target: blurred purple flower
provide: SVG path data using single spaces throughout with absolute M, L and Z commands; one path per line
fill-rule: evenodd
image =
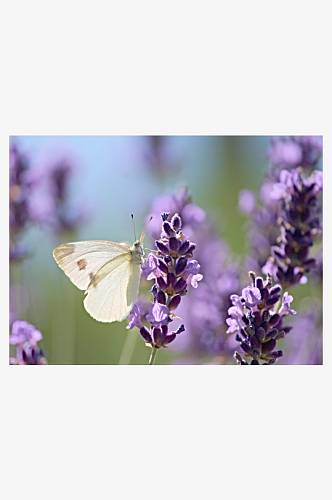
M 310 171 L 315 169 L 322 155 L 323 145 L 323 140 L 322 136 L 286 136 L 284 137 L 276 137 L 271 139 L 271 145 L 267 151 L 267 157 L 270 161 L 272 168 L 289 169 L 293 169 L 300 166 Z
M 279 182 L 275 184 L 274 195 L 280 199 L 277 222 L 280 232 L 274 245 L 271 245 L 270 256 L 262 270 L 271 272 L 275 280 L 280 282 L 284 289 L 306 281 L 305 273 L 316 266 L 315 259 L 309 255 L 309 251 L 318 235 L 320 235 L 322 230 L 322 173 L 318 171 L 313 171 L 310 177 L 305 178 L 300 169 L 289 171 L 283 170 L 280 174 Z
M 27 251 L 19 246 L 19 241 L 25 230 L 34 220 L 29 208 L 28 200 L 31 195 L 31 191 L 25 180 L 25 175 L 29 168 L 29 162 L 26 156 L 20 152 L 16 144 L 11 142 L 9 152 L 9 215 L 10 237 L 10 260 L 20 260 L 26 256 Z
M 251 191 L 247 189 L 244 189 L 240 191 L 239 196 L 239 207 L 242 212 L 247 215 L 249 215 L 252 213 L 256 206 L 256 199 L 255 194 Z
M 16 320 L 12 326 L 12 332 L 9 338 L 9 343 L 12 345 L 16 345 L 16 357 L 11 357 L 9 360 L 9 364 L 20 365 L 44 365 L 48 363 L 45 357 L 44 351 L 39 348 L 37 344 L 43 337 L 40 331 L 34 326 L 25 321 Z
M 68 159 L 64 156 L 57 155 L 53 155 L 33 166 L 26 174 L 26 181 L 30 187 L 31 191 L 31 195 L 29 199 L 29 210 L 33 215 L 34 219 L 44 226 L 58 232 L 75 230 L 87 219 L 87 209 L 81 206 L 73 208 L 70 198 L 70 186 L 74 178 L 77 173 L 73 161 Z
M 182 163 L 177 152 L 173 146 L 172 148 L 171 138 L 166 136 L 148 136 L 144 138 L 146 149 L 144 155 L 144 161 L 150 172 L 161 179 L 177 174 L 180 170 L 182 166 Z
M 287 281 L 292 286 L 297 283 L 305 283 L 308 279 L 303 275 L 303 266 L 306 250 L 313 238 L 303 239 L 303 230 L 299 238 L 298 232 L 295 228 L 293 218 L 295 209 L 301 211 L 300 219 L 306 216 L 306 209 L 309 209 L 309 215 L 313 220 L 313 224 L 319 223 L 321 207 L 319 197 L 322 190 L 322 172 L 313 170 L 317 165 L 322 153 L 322 136 L 291 136 L 282 138 L 275 138 L 271 140 L 272 145 L 266 154 L 270 159 L 270 169 L 260 190 L 261 205 L 255 202 L 255 196 L 245 189 L 240 193 L 239 204 L 240 210 L 250 216 L 247 232 L 251 248 L 246 259 L 246 266 L 256 272 L 271 273 L 274 279 L 282 282 L 285 287 Z M 285 238 L 291 240 L 293 245 L 303 247 L 297 251 L 299 259 L 295 259 L 292 269 L 288 269 L 287 263 L 289 247 L 285 248 Z M 290 193 L 295 194 L 299 189 L 301 193 L 294 200 L 297 206 L 291 211 L 285 212 L 285 201 L 291 209 Z M 301 164 L 305 171 L 301 174 L 291 167 Z M 309 193 L 305 201 L 301 199 L 305 190 Z M 288 224 L 293 224 L 293 229 L 288 230 Z M 304 174 L 305 172 L 311 174 L 310 178 Z M 305 273 L 307 269 L 308 261 L 304 268 Z M 320 229 L 313 228 L 315 233 Z M 305 203 L 311 205 L 305 208 Z M 316 198 L 310 200 L 310 196 Z
M 293 325 L 292 334 L 284 339 L 284 349 L 285 355 L 281 360 L 281 364 L 296 365 L 307 365 L 316 364 L 321 365 L 323 361 L 322 315 L 321 304 L 318 300 L 310 300 L 310 305 L 305 304 L 300 314 L 293 318 L 292 327 Z
M 12 326 L 12 333 L 9 338 L 9 343 L 13 345 L 21 344 L 25 342 L 25 341 L 29 341 L 32 345 L 36 345 L 37 342 L 43 338 L 41 332 L 37 330 L 34 326 L 25 321 L 16 320 Z

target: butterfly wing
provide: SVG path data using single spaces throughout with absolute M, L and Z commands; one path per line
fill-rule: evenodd
M 102 267 L 91 281 L 86 291 L 87 295 L 84 301 L 85 310 L 95 319 L 102 322 L 106 322 L 121 321 L 127 317 L 133 306 L 137 296 L 141 271 L 140 265 L 134 260 L 133 255 L 129 252 L 116 257 Z
M 59 246 L 53 251 L 53 255 L 58 265 L 78 288 L 82 290 L 86 290 L 90 282 L 104 265 L 111 260 L 123 254 L 130 256 L 130 251 L 126 246 L 111 242 L 100 240 L 94 240 L 92 241 L 86 241 L 69 243 Z

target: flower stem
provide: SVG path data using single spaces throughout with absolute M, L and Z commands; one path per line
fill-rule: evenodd
M 128 330 L 126 337 L 120 356 L 118 363 L 120 365 L 129 365 L 134 351 L 136 342 L 137 336 L 136 332 L 132 330 Z
M 157 350 L 158 350 L 156 346 L 153 346 L 151 354 L 148 365 L 153 365 L 157 354 Z

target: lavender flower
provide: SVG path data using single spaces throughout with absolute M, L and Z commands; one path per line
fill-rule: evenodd
M 314 171 L 309 178 L 304 178 L 301 169 L 290 171 L 283 170 L 280 174 L 280 181 L 273 186 L 271 197 L 280 201 L 279 217 L 277 221 L 280 230 L 280 234 L 275 245 L 271 246 L 271 256 L 261 271 L 271 273 L 276 281 L 280 282 L 283 288 L 289 288 L 297 284 L 306 282 L 305 273 L 316 266 L 315 259 L 309 256 L 309 250 L 313 245 L 315 239 L 322 229 L 322 222 L 321 218 L 322 212 L 321 196 L 322 192 L 322 172 Z
M 322 155 L 323 143 L 323 138 L 320 136 L 288 136 L 284 137 L 276 137 L 271 139 L 271 145 L 267 151 L 267 157 L 270 161 L 271 166 L 273 171 L 277 172 L 281 169 L 293 169 L 300 166 L 306 170 L 311 171 L 315 169 Z
M 151 172 L 162 180 L 164 178 L 171 175 L 177 174 L 181 168 L 181 161 L 175 157 L 173 152 L 169 145 L 169 138 L 164 136 L 147 136 L 145 139 L 147 146 L 147 150 L 145 154 L 145 158 L 146 164 Z
M 270 169 L 260 190 L 261 206 L 257 203 L 255 194 L 248 190 L 240 191 L 239 206 L 242 212 L 250 216 L 247 232 L 251 248 L 249 254 L 246 258 L 246 266 L 256 271 L 265 273 L 270 272 L 277 281 L 276 269 L 273 259 L 266 265 L 267 260 L 271 254 L 271 247 L 279 246 L 280 240 L 280 233 L 277 222 L 283 214 L 281 198 L 287 194 L 280 176 L 286 177 L 287 173 L 284 169 L 291 170 L 300 165 L 303 172 L 302 176 L 304 180 L 304 174 L 308 175 L 316 168 L 322 155 L 322 136 L 290 136 L 271 139 L 271 146 L 267 152 L 267 156 L 270 160 Z M 296 268 L 297 277 L 289 279 L 294 283 L 307 281 L 304 275 L 298 275 Z M 281 175 L 282 168 L 284 171 Z
M 282 350 L 275 350 L 277 341 L 282 338 L 290 331 L 292 327 L 283 327 L 284 317 L 288 314 L 296 314 L 296 311 L 290 309 L 289 305 L 293 298 L 285 293 L 282 299 L 282 308 L 277 312 L 273 311 L 275 306 L 280 300 L 281 296 L 281 287 L 278 285 L 272 286 L 272 280 L 270 275 L 264 283 L 262 277 L 256 277 L 255 273 L 251 272 L 252 285 L 243 289 L 241 296 L 231 295 L 233 306 L 229 308 L 229 317 L 226 321 L 229 326 L 227 333 L 236 333 L 235 340 L 239 342 L 245 357 L 253 358 L 250 364 L 260 364 L 259 361 L 264 361 L 264 364 L 273 364 L 279 357 L 283 356 Z M 249 364 L 237 350 L 234 356 L 239 364 Z
M 142 270 L 142 274 L 146 276 L 149 281 L 154 278 L 155 282 L 151 290 L 153 297 L 153 303 L 143 319 L 137 304 L 135 304 L 129 316 L 129 323 L 128 328 L 138 327 L 147 345 L 153 348 L 153 354 L 158 349 L 166 346 L 175 340 L 176 336 L 185 330 L 183 324 L 176 331 L 168 332 L 169 325 L 176 317 L 173 312 L 180 304 L 182 297 L 187 294 L 188 285 L 196 287 L 203 276 L 199 273 L 200 267 L 197 261 L 192 259 L 196 245 L 190 242 L 182 232 L 182 221 L 180 216 L 176 213 L 169 222 L 169 213 L 162 212 L 162 227 L 161 238 L 155 242 L 157 250 L 156 255 L 150 253 Z M 151 325 L 149 329 L 141 323 L 144 319 Z M 155 358 L 151 357 L 149 365 Z
M 31 195 L 29 199 L 29 209 L 35 220 L 43 226 L 48 227 L 57 232 L 68 231 L 75 231 L 80 224 L 86 220 L 86 213 L 85 209 L 71 206 L 69 197 L 70 183 L 74 176 L 75 168 L 73 162 L 63 156 L 58 157 L 53 157 L 39 164 L 32 167 L 26 175 L 26 181 L 29 185 L 31 190 Z
M 292 334 L 284 339 L 283 345 L 284 349 L 284 355 L 280 360 L 281 364 L 294 365 L 301 365 L 322 364 L 323 347 L 322 346 L 322 319 L 321 302 L 310 297 L 310 301 L 304 298 L 301 314 L 297 314 L 293 319 L 292 324 Z
M 17 261 L 22 259 L 27 255 L 27 250 L 19 247 L 19 241 L 24 231 L 34 220 L 30 211 L 28 201 L 31 194 L 30 188 L 25 179 L 25 175 L 29 168 L 29 162 L 26 156 L 20 152 L 16 144 L 11 143 L 9 153 L 9 214 L 10 236 L 10 261 Z
M 9 338 L 9 343 L 12 345 L 16 345 L 16 356 L 9 359 L 10 364 L 31 365 L 44 365 L 48 363 L 45 357 L 44 351 L 39 348 L 37 344 L 43 337 L 40 331 L 34 326 L 25 321 L 15 320 L 12 326 L 12 332 Z
M 178 214 L 182 222 L 182 229 L 184 233 L 191 236 L 196 229 L 202 225 L 206 217 L 205 211 L 192 202 L 191 195 L 188 190 L 189 189 L 184 188 L 172 192 L 166 193 L 160 196 L 156 197 L 152 205 L 151 212 L 153 218 L 149 226 L 149 231 L 154 238 L 158 238 L 160 235 L 159 217 L 162 212 L 167 211 L 168 215 L 167 219 L 169 223 L 175 214 Z M 166 234 L 162 234 L 161 237 L 166 237 Z
M 225 361 L 234 351 L 234 342 L 226 334 L 225 322 L 227 315 L 227 311 L 231 304 L 229 297 L 232 290 L 238 287 L 239 281 L 240 269 L 237 263 L 232 262 L 229 249 L 225 242 L 218 236 L 210 216 L 201 208 L 192 202 L 190 193 L 184 189 L 159 196 L 153 201 L 152 213 L 166 209 L 169 213 L 166 221 L 171 222 L 173 216 L 178 213 L 182 222 L 182 230 L 186 236 L 196 242 L 195 256 L 200 266 L 197 272 L 195 268 L 195 261 L 191 261 L 186 268 L 184 278 L 192 286 L 188 288 L 188 300 L 182 300 L 177 310 L 177 314 L 183 319 L 186 326 L 186 330 L 171 347 L 177 351 L 190 351 L 190 355 L 196 357 L 196 362 L 200 362 L 208 356 L 217 357 L 220 364 L 221 355 Z M 157 257 L 150 253 L 147 263 L 146 273 L 153 273 L 150 279 L 159 277 L 160 271 L 157 265 Z M 150 227 L 150 232 L 156 237 L 156 216 L 152 232 Z M 200 274 L 204 274 L 204 280 L 200 283 Z M 190 270 L 194 271 L 191 275 L 187 274 Z

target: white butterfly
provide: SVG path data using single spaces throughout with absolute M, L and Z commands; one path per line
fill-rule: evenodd
M 131 310 L 137 297 L 144 252 L 143 245 L 144 231 L 139 238 L 131 247 L 130 242 L 117 243 L 99 240 L 68 243 L 58 247 L 53 251 L 53 255 L 58 265 L 78 288 L 85 291 L 87 295 L 84 300 L 84 306 L 86 310 L 94 319 L 103 322 L 121 321 L 127 317 Z

